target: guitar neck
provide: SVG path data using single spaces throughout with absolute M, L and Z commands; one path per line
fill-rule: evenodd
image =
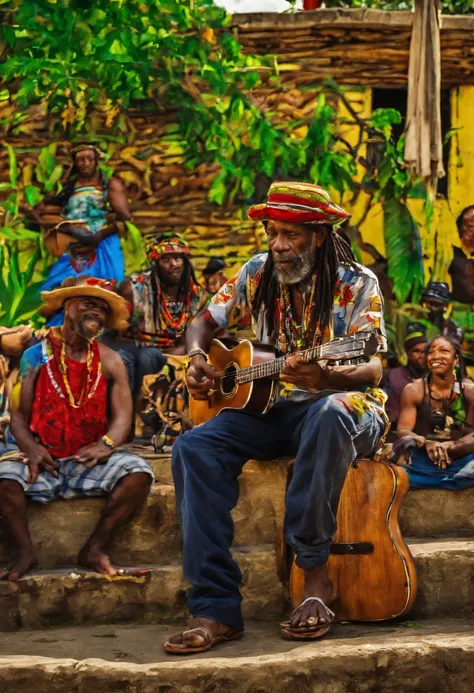
M 247 368 L 239 370 L 237 379 L 240 384 L 263 378 L 269 378 L 282 372 L 285 366 L 288 355 L 285 355 L 260 364 L 253 365 Z M 312 361 L 320 359 L 322 354 L 322 346 L 318 346 L 299 352 L 299 356 L 303 357 L 305 361 Z

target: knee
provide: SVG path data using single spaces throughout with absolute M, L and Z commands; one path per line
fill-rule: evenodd
M 19 492 L 23 492 L 23 487 L 20 481 L 9 478 L 0 478 L 0 497 L 7 498 Z

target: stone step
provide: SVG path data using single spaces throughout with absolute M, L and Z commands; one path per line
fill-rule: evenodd
M 151 458 L 157 482 L 153 485 L 146 505 L 129 524 L 118 533 L 111 551 L 111 557 L 114 562 L 125 565 L 141 563 L 163 565 L 180 559 L 181 538 L 174 491 L 172 484 L 170 458 Z M 84 498 L 65 501 L 59 500 L 45 506 L 37 503 L 29 503 L 28 513 L 30 530 L 37 552 L 41 568 L 53 568 L 74 564 L 80 548 L 97 523 L 105 501 L 99 498 Z M 235 528 L 234 546 L 275 543 L 276 523 L 282 521 L 284 510 L 284 496 L 286 484 L 286 462 L 274 464 L 250 461 L 240 479 L 240 496 L 238 504 L 233 513 Z M 0 563 L 5 562 L 12 553 L 5 527 L 0 521 Z
M 459 491 L 410 489 L 400 511 L 400 526 L 405 537 L 452 537 L 467 536 L 474 537 L 474 487 Z M 284 458 L 269 462 L 261 462 L 251 461 L 245 466 L 243 475 L 247 489 L 261 482 L 264 487 L 269 483 L 270 476 L 275 475 L 273 488 L 280 496 L 285 494 L 287 470 L 291 460 Z M 154 470 L 155 474 L 161 481 L 172 484 L 171 459 L 167 456 L 150 455 L 148 459 Z M 282 522 L 284 505 L 279 502 L 276 508 L 277 521 Z
M 111 551 L 113 561 L 125 565 L 143 563 L 161 565 L 176 561 L 180 557 L 181 539 L 171 472 L 170 457 L 153 455 L 149 457 L 157 480 L 152 489 L 146 505 L 130 524 L 119 532 Z M 275 543 L 276 527 L 283 524 L 285 494 L 288 460 L 284 459 L 271 462 L 249 461 L 240 479 L 240 499 L 233 513 L 235 527 L 235 546 L 269 543 Z M 98 521 L 105 500 L 89 498 L 55 502 L 47 506 L 31 503 L 29 507 L 29 520 L 31 532 L 42 568 L 54 568 L 74 563 L 79 549 Z M 440 490 L 410 490 L 401 510 L 400 523 L 404 537 L 445 537 L 474 536 L 474 488 L 455 492 Z M 6 561 L 12 552 L 3 524 L 0 519 L 0 563 Z
M 37 628 L 51 625 L 129 621 L 153 621 L 160 622 L 181 617 L 186 613 L 185 594 L 186 584 L 178 563 L 166 566 L 151 566 L 151 575 L 138 578 L 122 577 L 111 580 L 103 576 L 75 568 L 33 572 L 16 583 L 0 582 L 0 630 L 11 630 L 19 628 Z M 419 594 L 413 610 L 413 618 L 469 618 L 474 616 L 474 541 L 461 539 L 432 542 L 426 541 L 411 542 L 410 546 L 417 565 L 419 581 Z M 244 613 L 247 618 L 270 619 L 281 618 L 287 610 L 286 591 L 279 582 L 275 569 L 275 557 L 272 545 L 241 547 L 235 553 L 243 574 L 242 588 Z
M 446 693 L 471 693 L 474 674 L 474 629 L 471 622 L 456 621 L 448 623 L 439 620 L 416 623 L 348 625 L 335 624 L 324 640 L 309 644 L 282 641 L 275 623 L 247 622 L 246 635 L 241 641 L 217 646 L 209 652 L 188 657 L 173 657 L 162 652 L 162 642 L 184 625 L 95 626 L 63 628 L 3 635 L 0 661 L 0 692 L 23 693 L 29 689 L 39 693 L 98 693 L 103 691 L 130 693 L 201 693 L 230 691 L 234 693 Z

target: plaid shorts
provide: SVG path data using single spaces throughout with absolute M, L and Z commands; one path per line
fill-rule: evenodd
M 32 485 L 28 485 L 29 470 L 27 465 L 21 462 L 11 461 L 2 461 L 0 455 L 0 481 L 4 479 L 14 480 L 21 484 L 27 497 L 34 501 L 46 504 L 56 499 L 69 499 L 82 496 L 103 496 L 109 494 L 120 480 L 125 476 L 140 472 L 148 473 L 154 479 L 152 470 L 147 461 L 136 455 L 125 452 L 114 452 L 105 464 L 99 464 L 91 469 L 85 468 L 83 464 L 71 461 L 59 462 L 58 479 L 45 470 L 41 471 L 36 482 Z

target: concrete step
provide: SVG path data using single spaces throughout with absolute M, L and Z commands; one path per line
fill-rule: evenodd
M 149 564 L 164 565 L 179 559 L 181 548 L 181 539 L 171 472 L 171 461 L 169 457 L 152 455 L 149 460 L 153 467 L 157 480 L 152 489 L 145 508 L 118 535 L 112 548 L 112 560 L 120 564 Z M 284 506 L 288 460 L 278 460 L 271 462 L 249 461 L 240 479 L 240 499 L 233 513 L 235 528 L 234 546 L 275 543 L 276 526 L 283 526 Z M 32 536 L 37 550 L 41 568 L 47 569 L 73 564 L 82 544 L 92 531 L 98 520 L 105 500 L 88 498 L 66 501 L 57 501 L 47 506 L 31 503 L 29 507 L 29 519 Z M 401 511 L 400 524 L 405 537 L 445 537 L 474 536 L 474 488 L 455 492 L 440 490 L 430 491 L 410 490 Z M 6 561 L 12 552 L 3 523 L 0 519 L 0 563 Z
M 181 538 L 174 491 L 172 484 L 170 459 L 155 456 L 151 461 L 158 482 L 153 485 L 146 505 L 128 525 L 119 532 L 113 544 L 111 555 L 113 561 L 119 564 L 150 564 L 163 565 L 179 559 L 181 550 Z M 29 503 L 28 515 L 31 534 L 37 551 L 40 567 L 47 569 L 74 564 L 80 548 L 97 523 L 105 501 L 99 498 L 85 498 L 65 501 L 58 500 L 46 506 L 36 503 Z M 250 461 L 240 479 L 240 495 L 239 502 L 233 513 L 235 528 L 234 546 L 275 543 L 276 523 L 282 521 L 284 510 L 284 497 L 286 485 L 286 462 L 272 464 Z M 5 526 L 0 520 L 0 563 L 7 561 L 12 552 Z
M 0 692 L 23 693 L 29 689 L 40 693 L 98 693 L 102 691 L 113 693 L 201 693 L 230 691 L 236 693 L 472 693 L 474 672 L 474 629 L 471 623 L 462 621 L 445 623 L 439 620 L 412 624 L 335 625 L 323 640 L 308 644 L 282 641 L 275 623 L 248 622 L 245 636 L 241 641 L 218 646 L 209 652 L 186 658 L 167 655 L 162 651 L 162 642 L 185 625 L 96 626 L 63 628 L 3 635 L 0 661 Z
M 142 578 L 122 577 L 111 580 L 103 576 L 75 568 L 32 572 L 17 583 L 0 582 L 0 630 L 11 630 L 19 628 L 37 628 L 51 625 L 129 621 L 160 622 L 181 617 L 186 613 L 185 592 L 187 586 L 182 574 L 180 564 L 151 566 L 151 575 Z M 410 542 L 410 547 L 416 561 L 419 579 L 419 595 L 413 610 L 413 618 L 469 618 L 474 616 L 474 541 L 456 540 Z M 281 618 L 287 610 L 286 591 L 280 583 L 275 570 L 275 557 L 272 545 L 241 547 L 234 553 L 243 573 L 242 589 L 244 614 L 247 618 L 270 619 Z
M 445 537 L 474 536 L 474 487 L 460 491 L 410 489 L 400 511 L 400 524 L 404 537 Z M 267 489 L 271 476 L 274 484 L 273 493 L 278 493 L 280 499 L 285 494 L 287 469 L 291 461 L 285 458 L 269 462 L 250 461 L 244 468 L 243 479 L 248 493 L 254 483 Z M 167 456 L 150 455 L 148 458 L 157 477 L 163 482 L 172 484 L 171 459 Z M 282 522 L 284 507 L 280 502 L 275 506 L 277 522 Z

